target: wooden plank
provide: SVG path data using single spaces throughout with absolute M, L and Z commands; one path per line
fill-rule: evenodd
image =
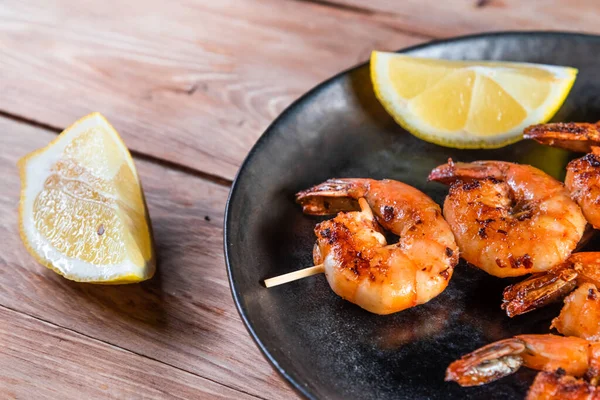
M 141 0 L 124 2 L 120 0 L 85 0 L 73 2 L 69 0 L 3 0 L 0 14 L 0 110 L 62 129 L 90 111 L 102 111 L 117 127 L 131 149 L 215 175 L 231 179 L 251 146 L 272 120 L 293 100 L 322 80 L 367 58 L 373 48 L 396 49 L 424 40 L 398 31 L 393 27 L 372 21 L 368 16 L 307 3 L 278 0 L 176 0 L 166 3 L 161 0 Z
M 600 5 L 597 0 L 579 0 L 575 2 L 567 0 L 540 0 L 534 1 L 512 0 L 399 0 L 303 0 L 369 16 L 375 21 L 393 26 L 404 31 L 435 37 L 446 37 L 483 32 L 506 30 L 560 30 L 593 33 L 600 34 L 600 26 L 597 21 L 600 14 Z
M 68 281 L 36 263 L 26 251 L 19 238 L 17 211 L 20 185 L 15 165 L 17 158 L 48 143 L 55 135 L 46 131 L 5 119 L 0 119 L 0 180 L 0 241 L 2 248 L 0 255 L 0 304 L 13 309 L 196 374 L 230 387 L 264 398 L 289 398 L 291 391 L 262 357 L 244 328 L 234 307 L 227 282 L 222 249 L 223 206 L 227 197 L 228 188 L 142 160 L 135 160 L 143 182 L 155 235 L 158 264 L 157 276 L 141 284 L 121 286 L 98 286 Z
M 43 322 L 0 306 L 0 399 L 42 399 L 46 398 L 75 399 L 113 398 L 130 399 L 198 398 L 207 399 L 252 399 L 256 398 L 197 376 L 64 329 L 52 324 Z

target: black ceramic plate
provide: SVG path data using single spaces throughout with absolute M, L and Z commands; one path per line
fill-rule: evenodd
M 444 382 L 444 372 L 448 364 L 462 355 L 490 342 L 523 333 L 545 333 L 560 308 L 550 307 L 510 320 L 500 309 L 501 293 L 509 281 L 496 278 L 460 263 L 446 291 L 428 303 L 390 316 L 373 315 L 338 297 L 330 289 L 323 275 L 268 289 L 262 286 L 263 279 L 312 265 L 313 229 L 318 218 L 303 215 L 293 198 L 296 192 L 333 177 L 363 177 L 397 179 L 421 189 L 441 205 L 448 188 L 425 180 L 431 169 L 451 157 L 456 160 L 496 159 L 531 164 L 562 180 L 565 165 L 574 154 L 525 141 L 497 150 L 456 150 L 433 145 L 413 137 L 396 124 L 375 99 L 370 81 L 368 65 L 364 64 L 336 76 L 309 92 L 285 111 L 269 128 L 253 148 L 240 170 L 232 188 L 225 217 L 225 249 L 231 287 L 235 302 L 250 333 L 269 361 L 297 390 L 308 398 L 335 399 L 492 399 L 523 398 L 535 374 L 525 368 L 514 375 L 485 386 L 468 388 Z M 600 37 L 576 34 L 531 32 L 489 34 L 436 42 L 404 50 L 411 55 L 455 59 L 518 61 L 572 66 L 579 69 L 579 75 L 572 92 L 556 117 L 557 121 L 597 121 L 600 117 Z M 593 242 L 588 248 L 600 248 Z

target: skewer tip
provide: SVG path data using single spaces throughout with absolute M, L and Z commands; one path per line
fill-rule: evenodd
M 264 280 L 264 284 L 266 288 L 272 287 L 297 280 L 307 277 L 325 272 L 323 264 L 318 265 L 306 268 L 296 271 L 271 278 Z

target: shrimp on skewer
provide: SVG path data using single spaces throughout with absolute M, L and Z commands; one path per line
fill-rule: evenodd
M 481 161 L 469 163 L 449 162 L 434 169 L 428 179 L 452 185 L 444 204 L 444 214 L 454 233 L 463 259 L 492 275 L 500 277 L 517 276 L 549 270 L 565 261 L 580 241 L 586 226 L 586 221 L 579 207 L 571 198 L 562 184 L 540 170 L 530 166 L 498 161 Z
M 590 153 L 583 157 L 572 161 L 567 166 L 565 185 L 571 193 L 572 198 L 580 205 L 586 218 L 595 229 L 600 229 L 600 146 L 600 125 L 587 123 L 555 123 L 535 125 L 525 129 L 524 138 L 533 139 L 543 144 L 566 149 L 573 151 Z
M 504 291 L 502 308 L 506 310 L 508 316 L 513 317 L 537 309 L 562 298 L 578 286 L 588 283 L 600 288 L 600 252 L 583 252 L 573 254 L 562 264 L 546 272 L 536 274 L 525 280 L 507 287 Z
M 315 215 L 325 215 L 340 212 L 335 218 L 319 223 L 315 229 L 317 240 L 313 252 L 314 265 L 323 264 L 327 280 L 334 292 L 343 298 L 373 313 L 386 314 L 397 312 L 426 302 L 438 295 L 445 289 L 458 261 L 458 248 L 451 230 L 442 216 L 439 206 L 425 194 L 410 186 L 394 180 L 350 179 L 333 179 L 297 194 L 297 202 L 302 205 L 305 213 Z M 398 243 L 388 244 L 381 232 L 380 226 L 400 237 Z
M 555 371 L 560 368 L 567 374 L 576 377 L 597 378 L 600 364 L 600 343 L 574 337 L 568 337 L 546 334 L 544 335 L 522 335 L 492 343 L 464 356 L 450 365 L 446 372 L 446 381 L 455 381 L 462 386 L 474 386 L 486 384 L 514 373 L 522 366 L 542 371 Z

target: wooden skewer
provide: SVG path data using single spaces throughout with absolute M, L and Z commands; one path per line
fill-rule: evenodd
M 264 280 L 264 285 L 268 288 L 279 285 L 310 276 L 318 274 L 325 272 L 323 264 L 320 264 L 315 266 L 310 267 L 282 275 Z M 373 220 L 373 215 L 372 211 L 367 202 L 364 198 L 359 198 L 358 201 L 361 211 L 367 215 L 369 219 Z
M 310 276 L 318 274 L 325 272 L 323 264 L 318 264 L 320 265 L 313 266 L 289 273 L 275 277 L 264 280 L 264 283 L 267 288 L 279 285 Z
M 361 212 L 367 215 L 370 220 L 373 220 L 373 215 L 372 211 L 370 207 L 365 199 L 361 197 L 361 198 L 358 199 L 358 202 L 361 209 Z

